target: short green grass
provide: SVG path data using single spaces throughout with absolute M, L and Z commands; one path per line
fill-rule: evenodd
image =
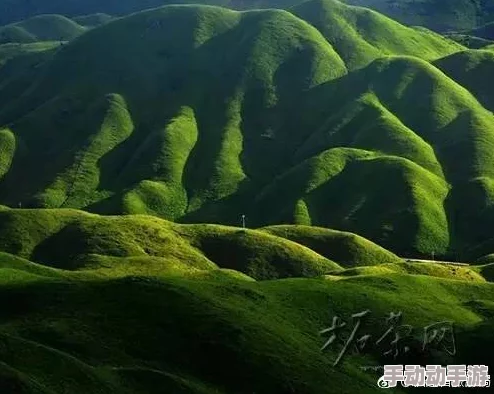
M 480 363 L 488 363 L 493 359 L 486 347 L 471 354 L 470 350 L 478 340 L 489 341 L 489 331 L 482 333 L 482 324 L 493 310 L 488 301 L 494 298 L 493 284 L 392 273 L 351 276 L 338 281 L 319 279 L 298 279 L 252 282 L 230 278 L 190 279 L 174 277 L 133 276 L 117 279 L 58 279 L 19 272 L 18 277 L 0 285 L 2 295 L 13 300 L 7 308 L 3 307 L 0 327 L 1 381 L 6 387 L 23 388 L 24 392 L 50 393 L 62 389 L 75 393 L 96 392 L 151 393 L 164 391 L 191 393 L 267 392 L 280 394 L 292 390 L 298 393 L 377 393 L 377 374 L 360 370 L 362 365 L 378 365 L 386 360 L 381 358 L 379 349 L 369 350 L 366 356 L 358 356 L 350 351 L 338 367 L 331 367 L 340 349 L 330 347 L 326 352 L 319 351 L 326 339 L 317 333 L 329 326 L 335 314 L 347 321 L 351 314 L 370 309 L 371 315 L 363 321 L 362 330 L 377 338 L 388 328 L 384 320 L 391 311 L 403 312 L 404 322 L 415 327 L 413 346 L 420 347 L 422 327 L 437 321 L 452 320 L 457 328 L 458 357 L 450 359 L 432 352 L 421 356 L 419 363 L 441 363 L 475 359 Z
M 122 274 L 168 272 L 194 272 L 198 270 L 232 269 L 241 272 L 255 279 L 269 279 L 291 277 L 314 277 L 328 272 L 338 271 L 342 268 L 332 260 L 301 244 L 260 231 L 213 225 L 179 225 L 149 216 L 125 216 L 105 217 L 72 210 L 14 210 L 0 211 L 0 249 L 41 264 L 68 270 L 103 272 L 118 266 Z M 357 253 L 364 255 L 368 252 L 365 246 L 348 258 L 347 264 L 355 264 L 362 259 Z M 360 242 L 372 248 L 372 243 L 362 239 Z M 344 248 L 343 241 L 334 243 L 336 247 Z

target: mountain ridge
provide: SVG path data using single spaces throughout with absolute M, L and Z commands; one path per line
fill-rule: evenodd
M 307 2 L 293 11 L 269 10 L 239 12 L 211 6 L 176 5 L 146 11 L 105 24 L 46 54 L 47 59 L 40 62 L 32 53 L 23 56 L 27 69 L 7 66 L 19 60 L 16 56 L 0 69 L 6 76 L 0 80 L 0 99 L 9 97 L 0 110 L 1 134 L 1 202 L 11 206 L 80 208 L 99 213 L 150 214 L 181 222 L 210 222 L 235 225 L 244 213 L 254 227 L 284 223 L 309 224 L 356 232 L 400 254 L 453 255 L 488 240 L 487 223 L 492 214 L 492 114 L 489 109 L 489 94 L 481 83 L 474 84 L 463 63 L 452 68 L 448 59 L 457 59 L 467 48 L 429 31 L 407 28 L 375 12 L 329 0 Z M 471 197 L 480 202 L 459 216 L 455 212 Z M 396 42 L 408 39 L 416 43 L 400 47 Z M 472 220 L 479 224 L 473 232 L 469 227 Z M 46 167 L 40 175 L 38 169 L 41 162 Z M 344 26 L 353 26 L 347 36 Z

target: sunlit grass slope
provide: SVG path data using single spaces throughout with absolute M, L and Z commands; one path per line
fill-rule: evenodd
M 342 269 L 338 264 L 305 246 L 264 232 L 214 225 L 179 225 L 149 216 L 123 216 L 105 217 L 74 210 L 8 210 L 0 212 L 0 250 L 42 264 L 67 270 L 96 271 L 105 274 L 110 268 L 123 274 L 145 274 L 195 272 L 199 270 L 215 270 L 219 268 L 239 271 L 256 279 L 267 279 L 289 277 L 311 277 Z M 354 264 L 372 249 L 372 244 L 365 240 L 361 240 L 368 243 L 368 247 L 362 248 L 350 258 L 347 264 Z M 344 241 L 334 242 L 335 248 L 344 248 Z
M 392 18 L 409 25 L 418 25 L 425 26 L 440 31 L 455 31 L 473 28 L 481 24 L 494 19 L 494 4 L 489 0 L 408 0 L 343 0 L 347 3 L 369 7 L 385 14 Z
M 345 74 L 347 70 L 342 60 L 316 29 L 285 11 L 271 11 L 240 13 L 212 7 L 167 7 L 158 10 L 142 13 L 93 30 L 58 52 L 43 76 L 20 101 L 13 100 L 2 110 L 4 121 L 20 119 L 14 123 L 15 133 L 29 148 L 19 155 L 17 169 L 29 178 L 34 168 L 31 153 L 39 154 L 38 160 L 51 163 L 42 176 L 23 183 L 22 190 L 8 186 L 8 175 L 2 188 L 14 200 L 29 198 L 34 205 L 87 207 L 119 192 L 120 211 L 158 213 L 172 219 L 196 211 L 207 202 L 228 198 L 252 178 L 258 182 L 274 173 L 285 156 L 282 144 L 270 144 L 262 135 L 282 122 L 287 106 L 294 106 L 298 95 L 303 90 Z M 43 137 L 33 129 L 52 128 L 56 117 L 60 123 L 54 129 L 54 141 Z M 254 159 L 253 153 L 262 150 L 273 160 L 259 161 Z M 69 67 L 70 63 L 80 66 L 77 79 Z M 51 149 L 64 151 L 55 161 L 50 153 Z M 292 136 L 280 134 L 278 139 L 285 140 Z M 34 110 L 21 119 L 29 108 Z M 132 186 L 130 191 L 122 193 L 123 189 Z M 183 30 L 184 23 L 191 29 Z M 33 148 L 46 143 L 45 147 Z
M 342 56 L 349 68 L 359 68 L 380 57 L 396 54 L 417 56 L 429 60 L 433 60 L 450 54 L 459 50 L 462 46 L 431 31 L 407 27 L 372 10 L 365 8 L 348 6 L 337 0 L 311 0 L 291 8 L 292 12 L 316 27 Z
M 384 320 L 392 312 L 402 311 L 404 323 L 415 327 L 409 355 L 394 362 L 426 364 L 491 364 L 489 318 L 493 314 L 494 285 L 485 282 L 466 281 L 390 272 L 323 279 L 299 279 L 253 282 L 228 277 L 203 279 L 143 275 L 111 278 L 81 277 L 76 273 L 60 272 L 60 276 L 25 270 L 24 264 L 11 262 L 9 269 L 0 268 L 0 278 L 8 277 L 8 283 L 0 279 L 0 294 L 9 301 L 2 309 L 0 328 L 0 379 L 2 390 L 19 393 L 51 393 L 63 391 L 74 393 L 249 393 L 253 392 L 270 394 L 368 393 L 381 392 L 376 383 L 380 372 L 362 371 L 361 366 L 389 364 L 393 360 L 380 356 L 390 345 L 369 346 L 361 356 L 350 350 L 337 367 L 332 366 L 341 348 L 332 346 L 325 352 L 319 351 L 327 338 L 319 335 L 319 331 L 330 326 L 335 315 L 349 322 L 348 330 L 353 329 L 350 315 L 369 309 L 371 313 L 362 323 L 361 334 L 369 333 L 377 340 L 389 327 Z M 422 353 L 422 335 L 425 326 L 445 319 L 455 323 L 457 355 L 451 358 L 433 347 Z M 479 341 L 488 345 L 477 347 Z
M 95 28 L 60 48 L 12 57 L 0 70 L 0 194 L 1 203 L 14 207 L 78 208 L 97 213 L 147 214 L 178 222 L 209 222 L 226 225 L 238 225 L 243 214 L 250 228 L 282 223 L 320 226 L 358 233 L 400 255 L 453 256 L 491 238 L 489 227 L 493 216 L 494 118 L 483 95 L 489 89 L 469 90 L 468 67 L 459 67 L 458 77 L 442 72 L 428 61 L 442 56 L 435 64 L 445 63 L 465 48 L 426 30 L 407 28 L 376 13 L 330 1 L 311 1 L 293 9 L 305 11 L 308 17 L 336 18 L 329 31 L 323 32 L 290 12 L 278 10 L 239 12 L 216 7 L 194 6 L 167 6 L 122 18 Z
M 305 118 L 294 116 L 287 121 L 294 129 L 313 130 L 297 148 L 295 159 L 299 164 L 279 177 L 259 194 L 263 217 L 272 216 L 272 224 L 292 218 L 299 223 L 346 229 L 363 235 L 401 253 L 409 253 L 410 231 L 416 236 L 414 249 L 425 252 L 455 250 L 461 247 L 461 242 L 476 243 L 489 237 L 489 218 L 492 213 L 493 114 L 481 105 L 473 95 L 428 63 L 413 58 L 393 57 L 375 62 L 363 70 L 309 92 L 302 101 L 301 112 L 313 114 Z M 472 230 L 470 223 L 477 223 Z
M 295 226 L 279 225 L 263 228 L 262 230 L 274 235 L 285 238 L 306 246 L 324 256 L 335 261 L 344 267 L 361 266 L 370 266 L 386 264 L 397 263 L 401 261 L 397 256 L 383 248 L 355 234 L 321 228 L 306 226 Z
M 486 89 L 486 83 L 492 76 L 494 72 L 494 52 L 487 50 L 470 50 L 460 52 L 439 60 L 435 64 L 449 76 L 469 90 L 484 106 L 492 111 L 494 110 L 494 92 L 490 89 Z
M 355 267 L 336 273 L 338 276 L 379 275 L 393 274 L 397 273 L 402 274 L 419 275 L 470 282 L 476 282 L 483 283 L 487 281 L 492 281 L 492 275 L 489 275 L 489 270 L 482 266 L 462 266 L 453 264 L 449 264 L 428 262 L 421 263 L 411 262 L 399 262 L 394 263 L 369 266 Z
M 490 265 L 466 266 L 403 262 L 390 252 L 367 240 L 352 234 L 302 226 L 277 226 L 256 230 L 205 224 L 179 224 L 144 215 L 102 216 L 71 209 L 11 209 L 0 206 L 0 294 L 5 301 L 0 312 L 0 387 L 5 393 L 48 394 L 61 392 L 80 393 L 156 393 L 213 394 L 246 393 L 287 394 L 378 393 L 381 389 L 376 384 L 380 371 L 362 370 L 363 366 L 390 364 L 493 364 L 490 348 L 494 310 L 494 287 Z M 371 313 L 362 321 L 361 334 L 370 334 L 372 339 L 362 354 L 349 350 L 337 367 L 333 364 L 341 349 L 339 345 L 320 351 L 327 338 L 318 333 L 330 326 L 334 316 L 340 316 L 352 330 L 351 315 L 366 310 Z M 402 312 L 403 323 L 414 326 L 413 336 L 406 341 L 411 351 L 394 359 L 382 354 L 391 347 L 390 338 L 381 345 L 373 344 L 389 327 L 385 320 L 391 312 Z M 422 350 L 423 327 L 440 321 L 450 321 L 454 323 L 457 354 L 452 357 L 432 346 Z M 352 269 L 343 270 L 333 259 Z M 488 345 L 480 347 L 475 345 L 480 341 Z
M 60 15 L 40 15 L 23 21 L 4 26 L 0 26 L 0 44 L 9 43 L 28 43 L 42 41 L 68 41 L 80 35 L 86 31 L 84 27 L 69 19 Z

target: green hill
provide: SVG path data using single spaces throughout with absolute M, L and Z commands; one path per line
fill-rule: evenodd
M 435 64 L 449 76 L 473 93 L 480 102 L 487 108 L 494 112 L 494 94 L 490 89 L 486 89 L 486 83 L 494 71 L 494 52 L 487 50 L 470 50 L 457 53 L 439 60 Z
M 9 206 L 78 208 L 100 213 L 128 213 L 151 214 L 175 221 L 238 224 L 243 213 L 252 227 L 284 223 L 310 224 L 356 232 L 401 254 L 448 255 L 485 240 L 491 211 L 491 142 L 492 116 L 480 91 L 467 92 L 468 75 L 461 70 L 455 82 L 429 63 L 407 55 L 422 56 L 426 61 L 451 56 L 465 48 L 428 31 L 406 28 L 376 13 L 328 0 L 310 2 L 293 9 L 307 18 L 313 26 L 291 13 L 278 10 L 239 12 L 214 7 L 172 6 L 139 13 L 92 30 L 56 51 L 44 51 L 42 60 L 25 55 L 25 67 L 5 67 L 0 75 L 1 173 L 0 202 Z M 314 16 L 336 21 L 332 30 L 317 31 Z M 455 211 L 473 197 L 477 202 L 459 217 Z M 475 232 L 469 228 L 473 220 L 477 223 Z
M 478 342 L 489 343 L 491 330 L 482 329 L 484 316 L 476 309 L 480 301 L 465 303 L 458 301 L 459 296 L 474 300 L 493 296 L 492 285 L 470 284 L 457 281 L 400 275 L 350 278 L 338 281 L 298 280 L 262 284 L 231 280 L 209 281 L 133 278 L 92 281 L 56 280 L 40 276 L 23 275 L 19 272 L 18 279 L 2 289 L 2 294 L 15 300 L 11 308 L 4 309 L 3 315 L 11 321 L 1 324 L 2 387 L 25 393 L 48 393 L 63 389 L 75 393 L 99 392 L 106 393 L 160 393 L 164 390 L 176 393 L 234 393 L 252 391 L 280 394 L 292 390 L 298 393 L 377 393 L 378 373 L 364 372 L 359 367 L 381 362 L 377 349 L 368 356 L 347 355 L 339 368 L 330 366 L 338 355 L 336 348 L 321 353 L 320 348 L 326 339 L 317 333 L 329 325 L 335 313 L 346 319 L 351 314 L 369 307 L 372 312 L 371 319 L 364 321 L 363 329 L 377 336 L 387 329 L 384 319 L 390 310 L 401 310 L 407 323 L 420 328 L 440 319 L 453 319 L 458 326 L 457 346 L 463 360 L 489 364 L 492 359 L 487 346 L 479 347 Z M 440 362 L 455 360 L 426 355 L 421 361 Z M 369 297 L 358 296 L 364 287 Z M 418 336 L 415 347 L 421 346 Z
M 0 212 L 0 250 L 42 264 L 67 270 L 89 270 L 105 273 L 108 267 L 118 267 L 123 275 L 135 274 L 180 273 L 221 268 L 240 271 L 256 279 L 292 277 L 310 277 L 342 269 L 337 264 L 300 244 L 255 230 L 246 230 L 214 225 L 179 225 L 151 217 L 142 216 L 102 217 L 73 210 L 7 210 Z M 370 244 L 351 256 L 347 263 L 351 264 L 361 259 L 360 254 L 364 255 L 373 248 Z M 335 248 L 344 248 L 344 241 L 335 241 Z
M 105 13 L 111 15 L 127 15 L 135 12 L 170 4 L 194 4 L 215 5 L 229 7 L 235 9 L 266 8 L 287 8 L 304 0 L 251 0 L 247 1 L 241 0 L 108 0 L 104 1 L 96 0 L 73 0 L 69 1 L 59 0 L 45 0 L 41 2 L 31 2 L 27 6 L 25 0 L 3 0 L 0 3 L 0 25 L 24 19 L 41 14 L 61 14 L 71 17 L 75 17 Z
M 71 20 L 60 15 L 40 15 L 17 23 L 4 26 L 0 26 L 0 44 L 11 43 L 29 43 L 41 41 L 67 41 L 71 40 L 85 32 L 85 28 Z
M 59 14 L 77 18 L 82 17 L 83 22 L 86 15 L 95 15 L 88 25 L 93 26 L 101 24 L 92 22 L 101 20 L 102 14 L 124 16 L 135 12 L 170 4 L 192 4 L 215 5 L 241 10 L 264 8 L 276 8 L 287 9 L 302 3 L 307 0 L 154 0 L 107 0 L 103 2 L 96 0 L 46 0 L 26 5 L 25 0 L 3 0 L 0 4 L 0 25 L 11 23 L 41 14 Z M 349 4 L 366 7 L 373 9 L 407 25 L 420 25 L 440 32 L 450 31 L 469 30 L 494 20 L 494 6 L 489 0 L 348 0 L 341 0 Z M 108 18 L 103 15 L 103 21 Z
M 416 25 L 425 26 L 434 30 L 443 31 L 455 31 L 469 29 L 476 27 L 483 23 L 492 21 L 494 18 L 494 4 L 489 0 L 419 0 L 344 0 L 348 3 L 372 8 L 399 21 L 408 25 Z
M 60 46 L 60 42 L 45 41 L 41 42 L 37 42 L 24 44 L 12 43 L 4 44 L 0 45 L 0 67 L 5 66 L 10 60 L 16 59 L 16 61 L 14 62 L 20 63 L 18 59 L 36 58 L 42 52 L 49 51 L 57 48 Z
M 292 392 L 304 394 L 355 393 L 373 393 L 382 390 L 375 385 L 380 373 L 362 367 L 392 362 L 453 364 L 460 362 L 492 364 L 492 356 L 488 346 L 478 347 L 477 342 L 490 343 L 491 322 L 494 311 L 494 286 L 480 275 L 490 276 L 488 270 L 427 263 L 407 263 L 399 261 L 393 254 L 358 236 L 323 229 L 285 226 L 268 228 L 261 231 L 210 225 L 181 225 L 146 216 L 121 216 L 105 217 L 74 210 L 14 210 L 5 208 L 0 211 L 0 248 L 14 254 L 0 253 L 0 295 L 10 301 L 2 307 L 0 325 L 0 388 L 5 392 L 19 393 L 88 392 L 111 393 L 244 393 L 251 392 L 281 394 Z M 351 315 L 369 309 L 369 315 L 362 319 L 361 333 L 373 338 L 360 354 L 349 349 L 338 365 L 333 365 L 340 351 L 339 344 L 320 351 L 327 338 L 319 334 L 337 315 L 352 328 Z M 278 269 L 324 262 L 333 271 L 313 277 L 257 281 L 230 269 L 220 269 L 210 259 L 229 267 L 244 269 L 238 261 L 250 255 L 250 259 L 274 263 Z M 413 335 L 406 340 L 411 349 L 393 359 L 383 354 L 391 345 L 391 337 L 380 345 L 373 343 L 389 328 L 385 318 L 397 310 L 402 313 L 404 323 L 414 327 Z M 433 345 L 423 349 L 422 328 L 437 321 L 453 321 L 458 354 L 454 358 Z M 279 233 L 345 260 L 349 266 L 361 266 L 343 271 L 305 246 L 268 233 Z M 362 266 L 366 260 L 374 264 L 372 255 L 382 260 L 380 265 Z M 308 272 L 295 272 L 304 277 Z
M 87 16 L 76 19 L 80 31 L 62 43 L 57 36 L 69 19 L 50 16 L 4 27 L 19 39 L 0 45 L 0 297 L 0 393 L 25 394 L 176 394 L 330 394 L 379 393 L 380 365 L 493 365 L 494 289 L 494 105 L 491 81 L 494 51 L 471 49 L 423 28 L 408 28 L 378 13 L 332 0 L 312 0 L 284 11 L 272 9 L 241 12 L 212 6 L 172 5 L 117 18 L 92 13 L 103 12 L 119 15 L 158 4 L 154 1 L 49 1 L 33 3 L 30 13 L 44 11 Z M 448 10 L 443 20 L 424 13 L 419 20 L 441 29 L 452 24 L 465 26 L 488 15 L 481 0 L 465 9 L 462 0 L 440 3 L 424 0 L 419 10 Z M 451 322 L 456 351 L 448 353 L 439 342 L 424 347 L 424 328 L 439 322 Z M 414 329 L 393 348 L 393 334 L 378 341 L 390 328 L 390 313 L 401 313 L 402 323 Z M 350 345 L 339 363 L 334 365 L 356 322 L 355 314 L 368 311 L 356 336 L 363 341 Z M 0 21 L 20 16 L 19 0 L 0 1 Z M 239 8 L 272 5 L 290 7 L 297 1 L 224 2 Z M 321 350 L 331 334 L 325 332 L 337 316 L 345 323 L 330 346 Z M 391 392 L 408 393 L 418 389 L 399 388 Z
M 361 266 L 370 266 L 397 263 L 401 260 L 395 255 L 375 244 L 355 234 L 321 228 L 305 226 L 287 226 L 280 225 L 276 226 L 267 227 L 262 230 L 274 235 L 288 239 L 308 247 L 320 254 L 328 258 L 337 262 L 344 267 Z
M 363 235 L 403 254 L 414 253 L 404 245 L 415 242 L 414 250 L 445 253 L 461 247 L 461 242 L 476 243 L 483 237 L 482 232 L 488 233 L 487 217 L 490 213 L 490 158 L 492 114 L 481 106 L 474 96 L 428 63 L 411 58 L 396 57 L 377 61 L 367 68 L 332 83 L 325 84 L 310 92 L 301 100 L 300 113 L 311 113 L 313 117 L 299 118 L 296 113 L 286 121 L 296 130 L 312 130 L 298 147 L 295 158 L 299 164 L 279 177 L 260 194 L 261 217 L 271 217 L 273 223 L 294 219 L 301 224 L 310 224 L 324 227 L 343 228 Z M 477 152 L 486 152 L 479 156 L 468 154 L 468 144 Z M 468 223 L 476 223 L 478 230 L 472 228 Z M 411 230 L 416 238 L 413 242 L 410 237 Z
M 483 49 L 490 45 L 492 45 L 494 42 L 490 40 L 473 36 L 466 34 L 456 33 L 446 34 L 446 37 L 451 39 L 470 49 Z
M 342 57 L 350 68 L 365 66 L 371 61 L 384 56 L 396 54 L 417 56 L 429 60 L 434 60 L 459 50 L 460 46 L 430 31 L 406 27 L 370 9 L 349 6 L 335 0 L 313 0 L 305 2 L 290 9 L 294 14 L 314 25 L 319 30 Z
M 72 20 L 81 25 L 86 27 L 90 27 L 90 28 L 99 26 L 109 22 L 115 18 L 113 16 L 103 13 L 94 13 L 96 14 L 85 15 L 73 17 Z

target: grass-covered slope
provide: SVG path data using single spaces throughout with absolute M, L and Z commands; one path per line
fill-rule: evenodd
M 242 272 L 256 279 L 267 279 L 289 277 L 310 277 L 340 270 L 340 266 L 331 260 L 300 244 L 259 231 L 212 225 L 180 225 L 147 216 L 104 217 L 74 210 L 8 210 L 0 212 L 0 250 L 42 264 L 67 270 L 90 270 L 105 274 L 109 268 L 121 267 L 113 271 L 128 274 L 182 273 L 213 270 L 220 268 Z M 369 245 L 355 253 L 346 263 L 355 264 L 372 250 L 372 244 L 364 240 Z M 344 240 L 335 242 L 335 248 L 344 248 Z
M 80 25 L 91 28 L 99 26 L 111 21 L 116 17 L 103 13 L 93 13 L 95 14 L 83 15 L 74 17 L 71 19 Z
M 446 57 L 435 62 L 435 64 L 449 76 L 466 88 L 487 108 L 494 112 L 494 92 L 490 89 L 486 88 L 486 84 L 490 79 L 494 72 L 494 51 L 484 50 L 471 50 L 459 52 L 450 56 Z
M 417 56 L 427 60 L 434 60 L 458 51 L 461 46 L 431 31 L 406 27 L 391 19 L 370 9 L 348 6 L 337 0 L 312 0 L 304 2 L 289 9 L 296 15 L 318 28 L 328 41 L 344 59 L 349 68 L 358 68 L 366 65 L 372 61 L 383 56 L 396 54 Z
M 313 114 L 309 119 L 295 116 L 286 121 L 295 129 L 312 130 L 297 150 L 295 159 L 299 164 L 279 177 L 258 195 L 262 208 L 261 217 L 271 217 L 273 223 L 294 219 L 297 223 L 347 229 L 360 234 L 403 253 L 409 253 L 410 233 L 414 234 L 414 250 L 443 253 L 461 247 L 460 241 L 471 243 L 479 242 L 487 237 L 492 206 L 492 135 L 493 115 L 481 105 L 473 95 L 428 63 L 411 58 L 397 57 L 378 61 L 361 71 L 313 90 L 302 99 L 301 112 Z M 478 227 L 470 228 L 473 221 Z
M 396 268 L 397 272 L 346 273 L 342 276 L 312 279 L 295 279 L 255 282 L 229 276 L 204 278 L 141 274 L 122 277 L 117 268 L 109 269 L 108 278 L 58 270 L 44 271 L 25 261 L 0 254 L 0 295 L 10 301 L 2 307 L 0 326 L 0 386 L 5 392 L 26 393 L 52 393 L 57 392 L 84 393 L 251 393 L 282 394 L 376 393 L 382 390 L 375 384 L 381 373 L 361 369 L 365 366 L 399 363 L 438 364 L 493 364 L 490 350 L 494 289 L 491 283 L 463 278 L 435 277 L 422 274 L 410 275 Z M 332 366 L 342 347 L 336 344 L 322 353 L 321 347 L 327 339 L 318 332 L 330 326 L 334 316 L 339 316 L 349 324 L 343 336 L 353 328 L 350 315 L 369 309 L 370 315 L 362 320 L 361 335 L 370 334 L 372 339 L 360 355 L 350 349 L 337 367 Z M 373 344 L 389 327 L 385 320 L 389 313 L 402 311 L 403 323 L 414 326 L 413 337 L 406 340 L 411 350 L 394 360 L 381 355 L 391 347 L 391 338 L 379 346 Z M 423 327 L 444 320 L 454 322 L 457 355 L 452 358 L 433 345 L 422 351 Z
M 408 25 L 416 25 L 425 26 L 434 30 L 443 31 L 470 29 L 490 21 L 494 20 L 494 5 L 491 0 L 380 0 L 343 0 L 348 3 L 372 8 L 390 17 Z
M 122 16 L 139 11 L 157 7 L 169 4 L 195 4 L 214 5 L 227 7 L 235 9 L 270 8 L 288 8 L 293 5 L 303 1 L 304 0 L 251 0 L 247 1 L 241 0 L 107 0 L 103 1 L 99 0 L 47 0 L 32 2 L 26 4 L 25 0 L 2 0 L 0 3 L 0 25 L 24 19 L 41 14 L 60 14 L 72 17 L 84 17 L 88 15 L 98 15 L 98 20 L 102 14 L 118 15 Z
M 330 1 L 317 0 L 295 8 L 315 17 L 335 18 L 334 31 L 321 32 L 292 13 L 278 10 L 238 12 L 215 7 L 170 6 L 140 13 L 108 23 L 57 49 L 12 58 L 0 70 L 0 202 L 13 207 L 81 208 L 98 213 L 135 213 L 156 215 L 172 221 L 238 224 L 243 213 L 252 227 L 284 223 L 310 224 L 358 233 L 400 254 L 451 255 L 490 238 L 489 225 L 492 216 L 493 118 L 481 84 L 469 84 L 468 67 L 461 67 L 458 76 L 441 66 L 465 48 L 430 32 L 406 28 L 376 13 Z M 442 57 L 435 62 L 446 74 L 426 61 Z
M 397 256 L 383 248 L 355 234 L 321 228 L 306 226 L 295 226 L 279 225 L 267 227 L 262 230 L 274 235 L 285 238 L 306 246 L 324 256 L 337 262 L 344 267 L 363 266 L 370 266 L 395 263 L 401 261 Z
M 70 17 L 85 16 L 89 14 L 107 14 L 120 16 L 147 9 L 169 4 L 203 4 L 223 6 L 235 9 L 279 8 L 286 9 L 304 2 L 305 0 L 162 0 L 109 0 L 105 1 L 93 0 L 45 0 L 26 4 L 24 0 L 3 0 L 0 4 L 0 26 L 41 14 L 62 14 Z M 341 0 L 349 4 L 367 7 L 382 13 L 407 25 L 419 25 L 441 31 L 471 29 L 494 19 L 494 7 L 490 0 L 361 0 Z
M 171 219 L 200 208 L 208 200 L 226 199 L 251 178 L 269 177 L 284 158 L 283 144 L 271 144 L 263 135 L 281 122 L 287 107 L 294 105 L 300 91 L 346 74 L 347 70 L 342 60 L 316 29 L 285 11 L 250 12 L 242 14 L 217 8 L 169 7 L 136 15 L 96 29 L 59 51 L 43 75 L 19 101 L 12 100 L 2 108 L 1 122 L 10 123 L 27 148 L 12 165 L 30 178 L 37 160 L 46 161 L 51 149 L 63 151 L 39 179 L 23 183 L 22 190 L 9 186 L 8 175 L 2 188 L 14 200 L 29 198 L 31 203 L 52 206 L 89 206 L 133 184 L 132 190 L 119 197 L 123 211 L 145 211 L 149 213 L 166 213 Z M 60 123 L 55 127 L 52 141 L 32 132 L 33 128 L 52 128 L 56 117 Z M 262 163 L 254 159 L 252 152 L 264 149 L 273 159 Z M 77 64 L 77 79 L 69 64 Z M 47 144 L 44 148 L 34 148 L 38 143 Z M 289 135 L 278 135 L 281 140 L 289 139 Z M 40 156 L 33 161 L 32 153 Z M 184 23 L 191 29 L 183 30 Z
M 0 44 L 11 43 L 29 43 L 43 41 L 68 41 L 73 39 L 85 32 L 86 28 L 67 18 L 60 15 L 40 15 L 23 21 L 4 26 L 0 26 Z
M 69 393 L 136 394 L 145 393 L 222 394 L 239 393 L 288 394 L 378 393 L 381 389 L 376 384 L 381 372 L 362 367 L 394 363 L 409 364 L 493 364 L 490 348 L 494 310 L 494 287 L 490 265 L 468 266 L 404 262 L 388 251 L 356 235 L 318 228 L 299 226 L 277 226 L 255 230 L 203 224 L 183 225 L 144 215 L 101 216 L 71 209 L 11 209 L 0 206 L 0 296 L 7 301 L 0 310 L 0 388 L 7 393 L 38 394 Z M 338 365 L 333 365 L 343 345 L 338 341 L 323 352 L 321 348 L 328 338 L 319 333 L 329 327 L 336 315 L 348 324 L 338 335 L 348 335 L 354 324 L 350 316 L 366 310 L 370 313 L 362 319 L 360 335 L 371 334 L 371 339 L 360 353 L 349 349 Z M 390 328 L 386 320 L 391 312 L 402 312 L 403 323 L 413 326 L 412 335 L 403 340 L 409 351 L 394 358 L 383 354 L 392 347 L 392 336 L 380 344 L 374 343 Z M 456 353 L 453 358 L 433 343 L 423 350 L 423 327 L 441 321 L 451 321 L 454 325 Z M 329 256 L 351 268 L 344 270 L 330 260 Z

